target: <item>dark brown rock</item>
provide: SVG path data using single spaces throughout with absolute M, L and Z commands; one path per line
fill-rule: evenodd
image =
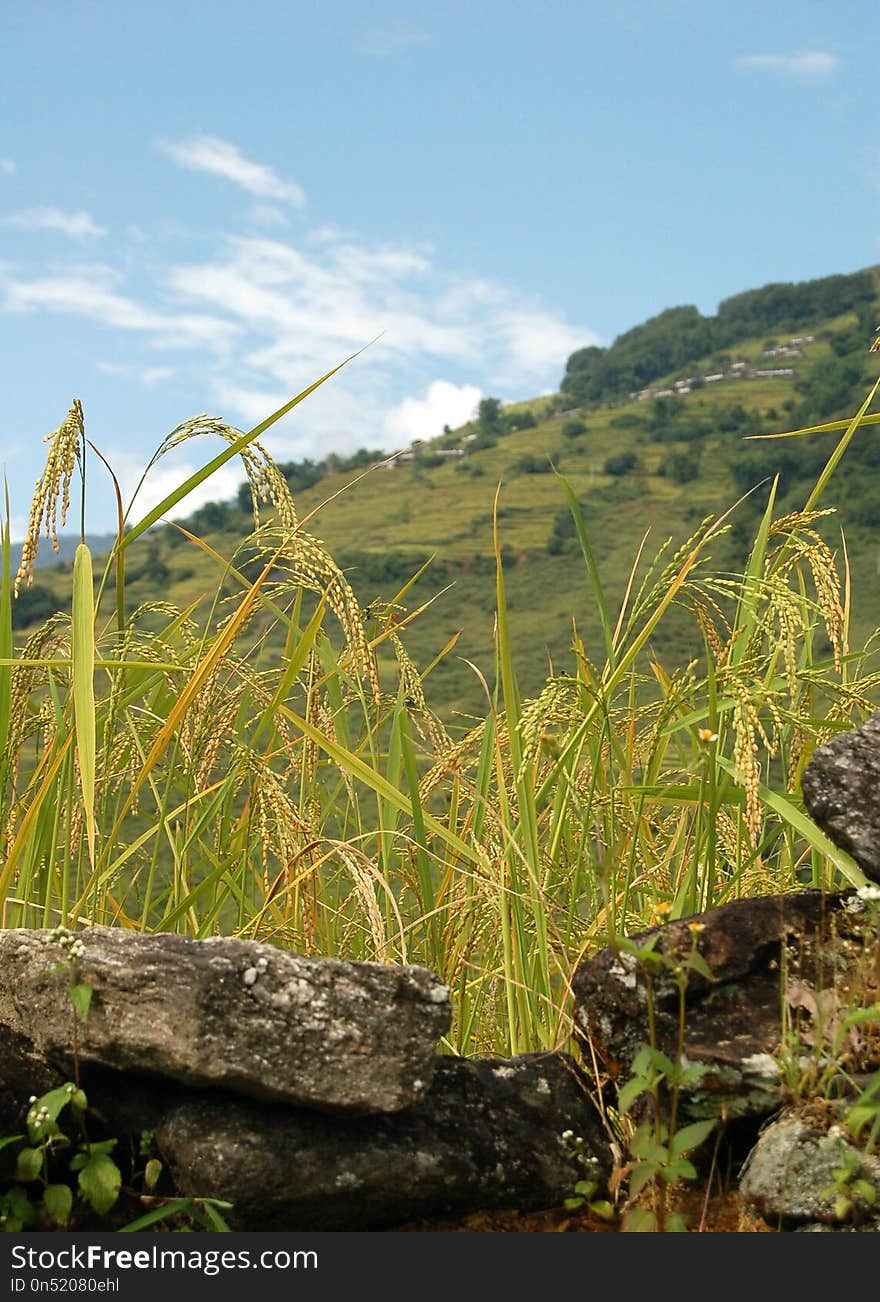
M 79 1056 L 83 1063 L 171 1078 L 191 1085 L 216 1086 L 257 1098 L 276 1099 L 307 1107 L 353 1113 L 392 1111 L 406 1107 L 427 1090 L 435 1060 L 436 1042 L 450 1024 L 449 990 L 426 969 L 300 957 L 263 944 L 223 938 L 195 940 L 169 934 L 149 935 L 96 926 L 79 933 L 85 950 L 78 964 L 79 978 L 94 989 L 88 1019 L 79 1026 Z M 55 970 L 65 954 L 46 931 L 11 930 L 0 933 L 0 1026 L 28 1039 L 42 1056 L 69 1072 L 73 1016 L 69 997 L 70 969 Z
M 64 1083 L 66 1078 L 38 1052 L 26 1037 L 0 1025 L 0 1135 L 23 1132 L 25 1119 L 31 1096 L 39 1096 Z
M 817 749 L 802 775 L 802 789 L 806 807 L 812 818 L 834 843 L 851 854 L 868 878 L 880 883 L 880 712 L 876 712 L 860 727 L 841 733 Z
M 687 1091 L 687 1111 L 694 1116 L 726 1115 L 730 1117 L 767 1114 L 780 1104 L 780 1069 L 772 1057 L 780 1043 L 784 969 L 802 981 L 828 982 L 823 970 L 822 949 L 837 917 L 843 917 L 842 897 L 809 892 L 736 901 L 689 919 L 678 920 L 632 938 L 637 946 L 656 938 L 656 950 L 672 965 L 696 949 L 708 969 L 710 979 L 692 970 L 686 975 L 684 1053 L 689 1063 L 706 1066 L 701 1082 Z M 633 954 L 607 947 L 577 969 L 573 981 L 578 1029 L 608 1073 L 621 1083 L 628 1078 L 635 1054 L 649 1039 L 648 1011 L 652 1006 L 658 1047 L 674 1058 L 679 1036 L 679 991 L 666 966 L 654 975 L 647 974 Z
M 173 1107 L 157 1129 L 157 1143 L 181 1194 L 222 1198 L 235 1204 L 229 1219 L 234 1228 L 252 1230 L 365 1230 L 494 1208 L 541 1209 L 559 1205 L 581 1179 L 594 1178 L 601 1188 L 612 1166 L 609 1147 L 585 1081 L 572 1059 L 560 1054 L 480 1061 L 439 1057 L 431 1088 L 412 1108 L 391 1115 L 357 1118 L 328 1117 L 275 1105 L 261 1106 L 207 1093 Z

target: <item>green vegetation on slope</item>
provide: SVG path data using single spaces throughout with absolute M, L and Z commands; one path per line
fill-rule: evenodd
M 569 359 L 561 388 L 574 404 L 581 405 L 624 398 L 674 369 L 685 367 L 754 338 L 777 332 L 801 333 L 825 321 L 849 312 L 868 313 L 863 322 L 863 335 L 872 330 L 876 317 L 873 306 L 878 291 L 873 271 L 862 271 L 849 275 L 837 275 L 798 284 L 773 284 L 723 300 L 715 317 L 703 317 L 695 306 L 674 307 L 619 336 L 609 348 L 590 347 L 576 351 Z
M 828 449 L 828 439 L 750 442 L 747 437 L 845 416 L 857 407 L 872 370 L 862 299 L 858 310 L 816 321 L 817 303 L 840 307 L 840 287 L 864 296 L 874 271 L 797 286 L 797 295 L 755 291 L 754 300 L 765 308 L 760 333 L 740 340 L 722 381 L 693 386 L 688 393 L 571 411 L 567 394 L 504 407 L 487 398 L 469 425 L 413 447 L 392 466 L 374 469 L 333 500 L 310 525 L 343 568 L 362 605 L 381 610 L 428 560 L 432 562 L 402 604 L 409 610 L 437 597 L 408 630 L 408 649 L 422 670 L 459 631 L 458 645 L 432 670 L 431 701 L 446 718 L 454 711 L 482 712 L 485 692 L 472 664 L 493 681 L 494 577 L 492 526 L 494 489 L 502 484 L 497 515 L 506 576 L 514 658 L 524 692 L 538 692 L 550 663 L 562 663 L 570 651 L 574 622 L 591 652 L 599 629 L 592 595 L 575 564 L 580 548 L 554 467 L 568 479 L 588 521 L 612 607 L 622 598 L 634 556 L 647 530 L 646 556 L 670 538 L 680 543 L 706 515 L 716 514 L 763 481 L 733 515 L 730 531 L 713 541 L 713 561 L 720 570 L 741 568 L 773 475 L 780 472 L 779 506 L 792 510 L 802 503 Z M 872 429 L 856 437 L 835 480 L 836 513 L 822 527 L 839 554 L 839 528 L 844 526 L 858 604 L 852 614 L 854 637 L 864 641 L 880 622 L 880 610 L 873 595 L 878 507 L 873 487 L 880 446 Z M 170 599 L 181 605 L 210 597 L 217 579 L 217 563 L 189 545 L 176 527 L 156 529 L 131 570 L 139 599 Z M 381 458 L 363 450 L 352 457 L 282 464 L 279 468 L 304 516 Z M 227 559 L 251 526 L 250 489 L 244 484 L 238 502 L 209 504 L 193 514 L 185 526 Z M 810 307 L 812 340 L 781 365 L 765 355 L 769 309 L 778 301 L 792 314 L 800 302 Z M 68 571 L 40 570 L 34 588 L 23 591 L 15 612 L 18 627 L 30 626 L 67 602 Z M 654 635 L 657 654 L 679 665 L 697 650 L 692 627 L 673 614 Z M 737 379 L 736 361 L 753 370 L 790 369 L 794 374 Z M 800 320 L 774 307 L 773 320 L 795 321 L 791 331 L 804 333 Z M 710 354 L 687 371 L 711 370 L 719 360 Z M 680 372 L 663 372 L 657 387 L 672 387 Z M 782 333 L 771 342 L 785 348 L 792 336 Z

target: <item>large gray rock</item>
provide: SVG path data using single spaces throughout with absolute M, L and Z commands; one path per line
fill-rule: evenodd
M 365 1230 L 496 1208 L 531 1210 L 559 1206 L 579 1180 L 592 1178 L 602 1187 L 611 1169 L 610 1149 L 584 1078 L 572 1060 L 561 1053 L 502 1060 L 439 1059 L 430 1091 L 412 1108 L 390 1115 L 356 1118 L 331 1118 L 275 1105 L 261 1106 L 208 1093 L 171 1107 L 155 1136 L 178 1191 L 185 1195 L 222 1198 L 233 1203 L 229 1224 L 240 1230 Z
M 766 1115 L 780 1106 L 781 1073 L 774 1056 L 781 1039 L 781 1011 L 785 994 L 784 972 L 804 990 L 829 986 L 831 979 L 824 957 L 832 961 L 829 940 L 841 930 L 858 930 L 861 923 L 842 908 L 844 896 L 810 892 L 736 901 L 688 919 L 677 920 L 631 938 L 637 947 L 652 945 L 664 961 L 648 969 L 627 949 L 608 947 L 580 965 L 573 978 L 577 1029 L 612 1078 L 622 1083 L 628 1078 L 636 1054 L 649 1039 L 649 1014 L 653 1019 L 658 1047 L 674 1058 L 679 1048 L 679 990 L 670 973 L 670 967 L 696 949 L 710 976 L 691 970 L 686 976 L 684 1054 L 690 1064 L 704 1067 L 700 1080 L 687 1088 L 683 1099 L 686 1112 L 695 1117 L 725 1116 L 730 1118 Z
M 255 1098 L 274 1099 L 322 1110 L 357 1113 L 395 1111 L 408 1106 L 428 1089 L 434 1065 L 436 1041 L 450 1025 L 449 989 L 426 969 L 300 957 L 267 945 L 224 938 L 194 940 L 170 934 L 149 935 L 96 926 L 79 933 L 85 951 L 78 963 L 80 978 L 94 989 L 88 1019 L 78 1027 L 80 1061 L 172 1078 L 190 1085 L 214 1085 Z M 0 1026 L 27 1038 L 42 1055 L 69 1071 L 72 1030 L 69 966 L 55 970 L 65 954 L 46 931 L 13 930 L 0 932 Z
M 880 1158 L 858 1151 L 839 1125 L 823 1131 L 795 1113 L 774 1122 L 764 1131 L 749 1157 L 740 1179 L 740 1191 L 745 1200 L 755 1206 L 769 1223 L 783 1228 L 797 1222 L 816 1222 L 836 1227 L 850 1222 L 860 1223 L 877 1211 L 880 1197 Z M 875 1190 L 875 1203 L 868 1202 L 856 1192 L 839 1205 L 837 1195 L 848 1186 L 851 1190 L 855 1181 L 862 1181 Z M 841 1175 L 836 1173 L 849 1172 L 849 1179 L 842 1184 Z
M 817 749 L 802 774 L 802 789 L 806 807 L 813 819 L 835 844 L 849 852 L 870 879 L 880 882 L 880 712 L 876 712 L 860 727 L 842 733 Z

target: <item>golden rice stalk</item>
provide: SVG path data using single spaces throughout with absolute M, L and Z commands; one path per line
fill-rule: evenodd
M 435 754 L 445 754 L 451 745 L 451 739 L 442 724 L 430 711 L 423 689 L 421 676 L 406 650 L 402 640 L 397 632 L 391 631 L 389 635 L 404 682 L 409 712 L 420 737 L 424 741 L 427 736 Z
M 38 549 L 40 535 L 45 525 L 46 537 L 51 539 L 54 551 L 58 552 L 58 498 L 61 497 L 61 526 L 65 525 L 69 503 L 69 488 L 76 462 L 84 441 L 84 423 L 82 406 L 79 399 L 74 399 L 65 421 L 53 432 L 44 437 L 50 445 L 44 469 L 36 484 L 18 571 L 14 583 L 14 595 L 18 596 L 21 585 L 31 586 L 34 564 Z
M 840 673 L 842 666 L 844 614 L 841 596 L 842 585 L 832 552 L 825 540 L 810 526 L 815 520 L 832 513 L 828 510 L 793 513 L 774 523 L 769 536 L 782 535 L 786 537 L 785 546 L 788 554 L 779 571 L 785 579 L 804 561 L 812 573 L 818 607 L 822 615 L 829 641 L 832 646 L 836 670 Z
M 476 764 L 486 725 L 483 721 L 470 730 L 444 753 L 440 755 L 421 780 L 419 787 L 420 802 L 425 803 L 445 778 L 455 773 L 463 780 Z M 506 739 L 506 728 L 499 727 L 499 737 L 502 741 Z
M 75 743 L 82 794 L 87 838 L 91 863 L 95 861 L 95 811 L 96 725 L 94 685 L 95 651 L 93 578 L 91 555 L 87 545 L 81 542 L 77 547 L 74 559 L 71 640 Z
M 271 503 L 283 528 L 290 531 L 297 527 L 297 516 L 294 501 L 286 481 L 269 454 L 257 440 L 253 441 L 239 453 L 250 484 L 255 524 L 255 528 L 260 529 L 260 504 Z M 180 424 L 165 438 L 155 454 L 153 461 L 189 439 L 207 434 L 217 435 L 230 444 L 236 443 L 242 436 L 242 432 L 219 419 L 203 413 Z
M 341 659 L 348 655 L 354 669 L 365 674 L 377 700 L 381 694 L 376 661 L 363 629 L 363 615 L 356 597 L 344 575 L 320 540 L 299 529 L 286 536 L 275 527 L 265 526 L 247 540 L 246 546 L 253 549 L 252 561 L 262 563 L 275 556 L 273 581 L 265 585 L 264 595 L 280 603 L 288 592 L 300 586 L 326 597 L 327 604 L 342 628 L 346 643 L 346 650 Z
M 342 863 L 349 873 L 357 902 L 360 907 L 357 918 L 358 928 L 362 928 L 368 938 L 373 960 L 386 964 L 396 961 L 391 938 L 387 932 L 378 893 L 383 894 L 398 924 L 400 962 L 406 962 L 406 946 L 404 925 L 391 887 L 375 864 L 362 852 L 352 845 L 336 841 L 336 848 Z
M 21 750 L 27 741 L 45 727 L 47 720 L 54 729 L 51 712 L 44 715 L 37 697 L 38 690 L 45 685 L 49 671 L 45 666 L 41 667 L 40 662 L 55 656 L 64 657 L 68 652 L 70 616 L 60 613 L 50 617 L 29 636 L 21 653 L 21 662 L 13 665 L 10 710 L 10 730 L 7 742 L 7 752 L 12 757 L 13 771 L 18 771 Z

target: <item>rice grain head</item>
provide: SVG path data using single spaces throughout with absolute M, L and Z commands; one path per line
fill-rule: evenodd
M 19 567 L 14 583 L 14 593 L 17 598 L 22 584 L 30 586 L 33 580 L 33 569 L 38 550 L 40 535 L 44 528 L 46 537 L 51 539 L 53 549 L 58 553 L 58 499 L 61 498 L 60 525 L 65 526 L 69 506 L 69 492 L 71 480 L 84 442 L 84 423 L 82 403 L 75 398 L 66 418 L 56 430 L 46 435 L 44 440 L 50 444 L 43 472 L 36 483 Z

